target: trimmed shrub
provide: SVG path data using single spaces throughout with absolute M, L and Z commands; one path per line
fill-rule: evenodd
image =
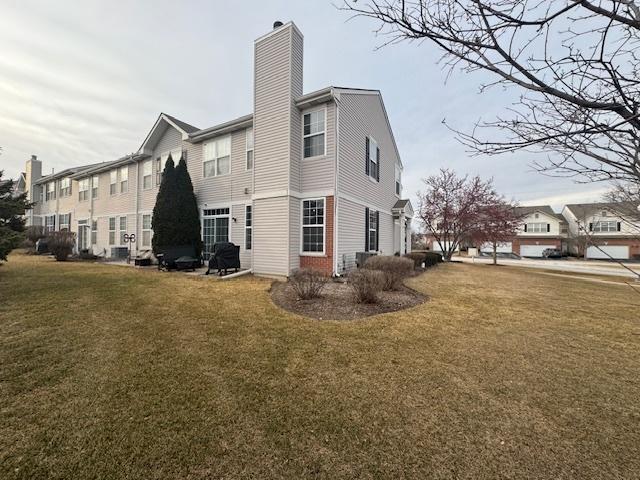
M 292 287 L 300 299 L 307 300 L 320 297 L 325 286 L 328 281 L 328 277 L 321 271 L 310 268 L 301 268 L 293 271 L 289 279 Z
M 414 268 L 420 268 L 422 267 L 422 263 L 425 262 L 426 256 L 425 252 L 412 252 L 404 255 L 404 257 L 409 259 L 414 262 Z
M 443 258 L 442 254 L 435 252 L 430 251 L 428 252 L 423 252 L 426 256 L 425 261 L 425 267 L 427 268 L 433 266 L 434 266 L 439 263 L 443 262 Z
M 382 290 L 395 290 L 400 288 L 402 279 L 411 274 L 414 268 L 413 262 L 410 259 L 393 256 L 384 256 L 380 255 L 369 258 L 364 265 L 364 269 L 381 271 L 383 274 Z
M 347 284 L 351 289 L 357 303 L 378 303 L 378 294 L 384 282 L 384 275 L 382 271 L 367 269 L 360 269 L 349 273 L 347 280 Z
M 47 238 L 47 243 L 49 251 L 54 255 L 56 261 L 66 261 L 68 257 L 72 253 L 75 242 L 75 233 L 67 231 L 58 231 L 56 232 L 52 232 Z

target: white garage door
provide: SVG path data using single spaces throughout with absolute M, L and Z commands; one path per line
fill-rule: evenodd
M 591 246 L 587 248 L 586 257 L 592 259 L 629 259 L 629 246 L 601 246 L 597 247 Z
M 557 248 L 553 245 L 522 245 L 520 248 L 520 256 L 525 257 L 541 257 L 544 250 L 548 248 Z
M 496 250 L 497 253 L 512 253 L 513 249 L 512 248 L 512 242 L 505 242 L 497 245 Z M 493 245 L 489 243 L 486 243 L 481 246 L 481 252 L 489 253 L 493 253 Z

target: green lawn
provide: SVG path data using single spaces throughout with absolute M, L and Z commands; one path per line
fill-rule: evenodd
M 473 265 L 444 265 L 408 282 L 431 299 L 414 309 L 353 321 L 316 321 L 289 314 L 270 303 L 268 280 L 245 277 L 223 282 L 181 275 L 86 263 L 56 263 L 47 258 L 14 255 L 0 269 L 0 479 L 33 479 L 368 478 L 516 478 L 638 478 L 640 467 L 640 296 L 627 287 L 535 274 L 514 268 Z

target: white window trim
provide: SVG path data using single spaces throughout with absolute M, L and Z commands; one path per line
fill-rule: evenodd
M 527 225 L 527 231 L 524 233 L 551 233 L 547 231 L 547 222 L 529 222 L 525 225 Z M 533 225 L 542 225 L 542 230 L 532 229 L 529 227 Z
M 119 173 L 117 168 L 109 171 L 109 177 L 110 181 L 109 186 L 110 196 L 113 196 L 118 195 L 119 191 L 119 184 L 118 179 Z M 112 173 L 115 172 L 115 182 L 112 182 Z M 111 186 L 115 184 L 115 188 L 113 192 Z
M 129 165 L 124 165 L 126 166 L 119 167 L 118 170 L 119 184 L 118 189 L 120 194 L 125 194 L 129 193 Z M 127 171 L 127 176 L 126 180 L 123 180 L 121 174 L 123 171 Z M 127 186 L 126 191 L 123 191 L 122 186 L 123 182 L 126 182 Z
M 203 150 L 202 155 L 202 179 L 211 178 L 224 177 L 232 174 L 232 138 L 230 134 L 220 136 L 216 137 L 203 143 L 202 146 Z M 218 174 L 218 161 L 220 157 L 218 157 L 217 146 L 215 151 L 216 156 L 212 159 L 207 160 L 204 154 L 205 145 L 223 140 L 224 139 L 228 139 L 229 143 L 229 169 L 228 173 Z M 214 175 L 205 176 L 204 164 L 210 162 L 214 162 Z M 246 164 L 246 155 L 245 157 L 245 166 Z
M 204 252 L 204 219 L 228 218 L 228 241 L 231 242 L 232 236 L 232 204 L 227 204 L 221 205 L 209 206 L 205 204 L 205 206 L 200 206 L 201 232 L 201 239 L 203 243 L 203 254 Z M 228 209 L 228 214 L 212 215 L 205 215 L 205 210 L 213 210 L 216 209 Z
M 118 219 L 117 215 L 112 217 L 108 217 L 107 223 L 108 231 L 108 245 L 111 246 L 117 246 L 116 240 L 118 240 L 117 237 L 118 227 L 119 227 L 118 223 Z M 111 229 L 111 219 L 114 219 L 114 229 Z M 112 231 L 114 234 L 113 238 L 114 238 L 113 244 L 110 240 L 112 239 L 110 238 Z
M 87 201 L 90 199 L 91 193 L 90 178 L 88 177 L 80 180 L 79 179 L 78 186 L 78 201 L 81 202 Z M 86 193 L 86 198 L 81 198 L 81 193 L 82 195 L 85 191 Z
M 321 257 L 326 257 L 326 244 L 327 204 L 326 197 L 316 197 L 314 198 L 305 198 L 300 200 L 300 256 Z M 304 252 L 304 230 L 305 226 L 303 222 L 304 218 L 304 201 L 323 200 L 323 208 L 324 212 L 323 217 L 323 224 L 306 225 L 309 227 L 316 227 L 323 226 L 323 248 L 322 252 Z
M 142 214 L 141 225 L 142 238 L 141 239 L 141 246 L 144 247 L 151 247 L 152 243 L 153 231 L 151 227 L 152 215 L 150 214 Z M 149 227 L 148 229 L 144 227 L 144 219 L 145 215 L 149 217 Z M 149 242 L 147 246 L 144 242 L 144 234 L 145 232 L 149 232 Z
M 253 228 L 254 218 L 253 205 L 245 205 L 244 212 L 244 237 L 243 246 L 244 250 L 249 251 L 253 249 Z M 251 248 L 247 249 L 247 230 L 251 230 Z M 247 210 L 249 207 L 251 210 L 251 226 L 247 226 Z
M 143 162 L 142 167 L 142 189 L 146 191 L 147 190 L 151 190 L 153 187 L 153 160 L 149 159 Z M 145 167 L 148 163 L 149 164 L 151 168 L 150 169 L 150 173 L 146 176 L 144 172 Z M 146 177 L 150 177 L 150 185 L 147 187 L 144 186 L 144 181 Z
M 619 233 L 617 229 L 618 220 L 598 220 L 593 222 L 592 223 L 592 233 Z M 605 230 L 602 229 L 602 224 L 607 223 L 607 229 Z M 610 227 L 613 223 L 613 230 L 610 229 Z
M 90 242 L 89 242 L 92 246 L 97 244 L 98 232 L 98 223 L 97 219 L 95 219 L 91 221 L 90 230 Z M 95 242 L 93 241 L 94 239 L 94 233 L 95 235 Z M 94 226 L 95 224 L 95 228 L 94 230 Z
M 245 171 L 253 170 L 255 166 L 255 133 L 253 127 L 251 127 L 246 129 L 245 134 Z M 250 150 L 252 152 L 252 167 L 247 169 L 247 155 Z M 252 132 L 253 140 L 253 147 L 250 149 L 248 147 L 248 136 L 250 131 Z
M 369 139 L 369 155 L 371 155 L 371 141 L 375 142 L 376 148 L 376 153 L 374 156 L 375 160 L 372 161 L 377 165 L 378 171 L 378 178 L 380 175 L 379 169 L 380 167 L 377 158 L 377 150 L 379 147 L 379 145 L 376 139 L 371 135 L 366 135 Z M 371 168 L 369 165 L 369 174 L 367 175 L 370 181 L 375 184 L 379 184 L 379 180 L 378 180 L 371 175 Z M 394 178 L 394 192 L 395 190 L 395 176 Z M 370 160 L 368 157 L 367 159 L 368 163 Z
M 301 150 L 301 157 L 303 161 L 304 161 L 322 158 L 327 156 L 327 113 L 328 109 L 326 104 L 318 108 L 313 108 L 306 110 L 302 112 L 301 131 L 302 135 Z M 324 128 L 323 132 L 318 132 L 313 134 L 305 135 L 304 132 L 304 116 L 308 114 L 313 113 L 320 110 L 324 110 Z M 310 157 L 304 157 L 304 140 L 305 138 L 319 135 L 324 133 L 324 153 L 321 155 L 317 155 Z
M 402 192 L 402 170 L 396 163 L 395 168 L 395 174 L 398 178 L 399 176 L 398 182 L 400 187 L 399 192 L 396 192 L 396 177 L 394 177 L 394 186 L 393 184 L 394 194 L 395 194 L 397 198 L 401 198 Z
M 379 252 L 379 244 L 377 244 L 375 249 L 372 249 L 370 243 L 370 234 L 372 231 L 376 231 L 376 239 L 380 238 L 379 237 L 379 210 L 369 207 L 369 217 L 368 222 L 369 228 L 367 232 L 367 242 L 368 252 Z M 374 229 L 371 228 L 371 217 L 373 213 L 377 219 L 376 228 Z
M 118 217 L 117 223 L 118 241 L 119 242 L 117 246 L 126 246 L 124 242 L 123 241 L 123 233 L 126 234 L 129 227 L 128 217 L 127 215 L 123 215 Z M 126 229 L 122 230 L 121 225 L 121 219 L 125 218 L 125 228 Z

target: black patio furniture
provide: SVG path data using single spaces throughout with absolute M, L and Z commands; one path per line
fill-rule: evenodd
M 218 275 L 227 275 L 229 269 L 234 269 L 236 273 L 240 267 L 240 262 L 239 253 L 240 247 L 230 242 L 220 242 L 215 244 L 214 245 L 214 250 L 208 262 L 208 268 L 205 274 L 208 275 L 211 270 L 217 270 Z
M 173 270 L 171 269 L 184 270 L 194 270 L 202 265 L 200 258 L 196 257 L 196 248 L 192 245 L 181 245 L 183 246 L 164 247 L 161 252 L 156 255 L 158 262 L 158 269 Z

